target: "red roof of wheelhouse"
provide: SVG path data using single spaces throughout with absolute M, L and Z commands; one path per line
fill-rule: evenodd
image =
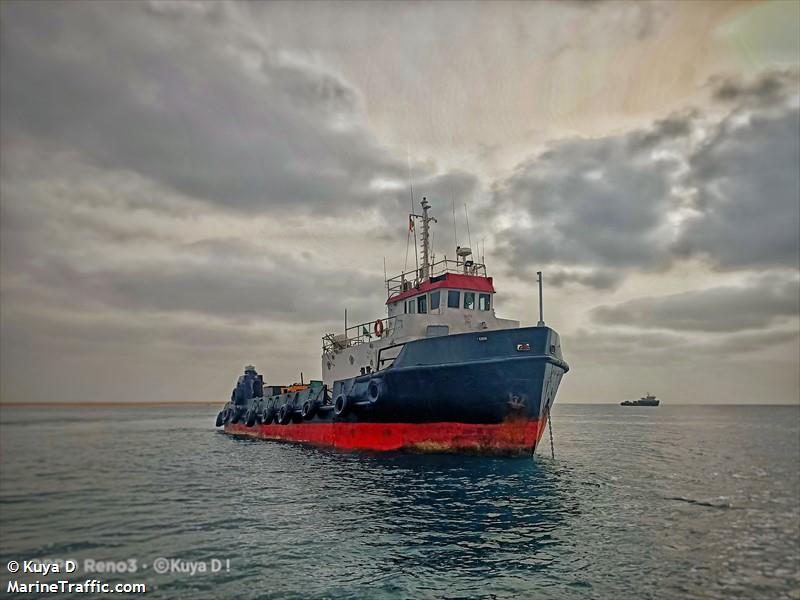
M 432 282 L 428 280 L 416 287 L 411 288 L 394 296 L 389 298 L 386 303 L 387 305 L 433 290 L 441 288 L 446 288 L 475 291 L 489 293 L 496 293 L 493 284 L 492 277 L 483 277 L 471 275 L 454 273 L 447 273 L 442 278 Z

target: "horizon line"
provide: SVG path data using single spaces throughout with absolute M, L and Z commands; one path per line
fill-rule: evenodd
M 34 406 L 74 408 L 91 407 L 139 407 L 162 406 L 206 406 L 219 405 L 220 401 L 195 401 L 30 401 L 26 402 L 14 401 L 0 401 L 0 407 L 17 408 L 22 408 Z M 800 402 L 736 403 L 710 403 L 670 402 L 662 403 L 660 407 L 667 406 L 800 406 Z M 558 406 L 567 405 L 584 406 L 593 405 L 620 406 L 619 402 L 559 402 Z

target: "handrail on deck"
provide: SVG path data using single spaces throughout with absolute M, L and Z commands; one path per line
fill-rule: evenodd
M 323 352 L 330 352 L 365 343 L 374 340 L 385 338 L 393 334 L 397 317 L 394 316 L 370 321 L 347 327 L 344 333 L 339 334 L 329 333 L 323 336 L 322 341 L 322 348 Z M 383 327 L 383 331 L 381 336 L 375 335 L 375 323 L 381 320 Z
M 382 358 L 382 353 L 387 350 L 395 348 L 401 348 L 405 346 L 407 342 L 402 342 L 381 348 L 378 350 L 377 359 L 377 370 L 379 371 L 392 366 L 400 353 L 399 352 L 394 356 L 386 358 Z M 392 363 L 385 367 L 384 368 L 383 363 L 390 361 Z
M 486 268 L 485 264 L 470 261 L 450 260 L 446 258 L 432 264 L 430 268 L 430 277 L 433 278 L 448 273 L 465 274 L 477 276 L 486 277 Z M 422 281 L 422 268 L 404 272 L 396 276 L 386 280 L 388 298 L 399 293 L 418 287 Z

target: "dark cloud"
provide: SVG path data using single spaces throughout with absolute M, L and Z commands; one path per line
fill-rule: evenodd
M 92 316 L 72 311 L 49 313 L 28 310 L 23 307 L 16 307 L 13 312 L 13 319 L 6 319 L 3 329 L 3 335 L 16 344 L 34 348 L 47 345 L 57 352 L 79 351 L 96 353 L 124 348 L 160 347 L 190 354 L 200 348 L 207 348 L 226 353 L 241 346 L 264 347 L 277 342 L 278 338 L 274 332 L 262 324 L 242 323 L 205 319 L 162 319 L 156 328 L 150 319 L 142 319 L 140 314 L 108 313 L 96 313 Z
M 735 105 L 755 105 L 760 107 L 782 105 L 800 90 L 800 74 L 794 69 L 768 71 L 750 79 L 737 76 L 721 76 L 713 78 L 710 82 L 712 89 L 712 97 L 718 101 Z
M 570 351 L 573 355 L 584 356 L 594 361 L 599 361 L 601 356 L 604 362 L 617 363 L 622 359 L 639 361 L 652 364 L 654 356 L 662 356 L 687 347 L 689 343 L 685 335 L 669 331 L 629 331 L 610 329 L 593 329 L 579 328 L 570 337 Z
M 741 381 L 744 386 L 751 386 L 768 372 L 770 384 L 760 386 L 776 394 L 773 400 L 796 401 L 797 349 L 800 344 L 800 331 L 796 327 L 784 329 L 762 329 L 734 332 L 704 332 L 700 335 L 683 332 L 632 330 L 593 327 L 577 330 L 567 338 L 571 366 L 582 365 L 583 371 L 598 371 L 594 376 L 595 381 L 606 381 L 609 389 L 624 381 L 626 385 L 651 380 L 660 384 L 649 389 L 671 390 L 676 387 L 703 387 L 700 382 L 674 381 L 676 374 L 686 370 L 686 377 L 708 377 L 710 373 L 716 373 L 732 381 Z M 776 378 L 796 378 L 794 383 L 784 390 L 778 385 Z M 704 401 L 720 401 L 721 397 L 712 395 Z M 705 380 L 712 388 L 714 383 Z
M 81 263 L 74 247 L 61 254 L 41 252 L 23 257 L 24 271 L 17 271 L 4 280 L 4 302 L 13 303 L 36 298 L 46 303 L 97 310 L 111 309 L 142 313 L 157 312 L 162 320 L 169 314 L 190 314 L 246 322 L 261 320 L 280 322 L 297 320 L 322 324 L 337 320 L 344 307 L 363 315 L 383 302 L 383 283 L 377 269 L 369 274 L 341 264 L 333 273 L 322 263 L 293 252 L 273 249 L 266 256 L 263 247 L 235 239 L 219 239 L 184 245 L 159 246 L 157 260 L 94 261 L 93 265 Z
M 631 144 L 633 149 L 640 151 L 659 147 L 667 142 L 688 138 L 693 130 L 694 121 L 698 115 L 698 111 L 691 110 L 683 113 L 676 113 L 655 122 L 651 128 L 646 130 L 636 131 L 631 134 Z
M 787 350 L 779 360 L 784 363 L 796 363 L 797 354 L 792 349 L 797 349 L 800 342 L 800 331 L 796 328 L 742 331 L 716 338 L 707 339 L 696 345 L 698 349 L 704 352 L 710 357 L 718 359 L 723 356 L 729 356 L 739 354 L 758 353 L 776 349 Z
M 713 98 L 734 105 L 727 115 L 719 118 L 693 109 L 674 114 L 646 128 L 598 139 L 570 139 L 551 143 L 546 151 L 519 165 L 512 176 L 495 184 L 491 206 L 484 211 L 487 218 L 499 218 L 506 228 L 496 235 L 497 252 L 521 277 L 529 278 L 532 271 L 547 267 L 555 284 L 577 283 L 600 289 L 615 286 L 632 270 L 657 270 L 667 268 L 674 259 L 701 256 L 719 269 L 760 268 L 795 266 L 800 262 L 800 114 L 797 107 L 797 71 L 772 72 L 753 81 L 717 80 Z
M 508 214 L 516 222 L 496 235 L 497 251 L 519 275 L 526 277 L 539 266 L 553 266 L 559 274 L 557 281 L 575 281 L 604 288 L 623 278 L 626 268 L 655 266 L 663 259 L 667 242 L 663 232 L 664 214 L 672 207 L 671 182 L 678 168 L 677 162 L 666 157 L 654 158 L 648 148 L 658 136 L 674 137 L 684 130 L 670 123 L 657 125 L 649 131 L 592 140 L 574 139 L 555 143 L 544 153 L 519 166 L 511 177 L 495 185 L 490 215 Z M 517 220 L 518 214 L 528 218 Z
M 588 287 L 600 290 L 614 288 L 620 281 L 620 274 L 611 269 L 595 268 L 584 271 L 557 267 L 548 269 L 546 275 L 547 283 L 560 287 L 569 283 L 576 283 Z
M 236 260 L 223 254 L 199 260 L 177 260 L 170 264 L 161 263 L 155 267 L 121 271 L 98 271 L 82 277 L 82 282 L 95 297 L 103 298 L 112 306 L 126 310 L 185 311 L 231 318 L 291 320 L 322 323 L 337 317 L 345 307 L 363 313 L 380 306 L 383 299 L 383 283 L 379 274 L 367 275 L 352 269 L 340 268 L 334 276 L 311 263 L 301 263 L 294 256 L 273 254 L 271 258 L 274 262 L 268 266 L 254 260 Z
M 368 186 L 375 177 L 407 178 L 407 164 L 388 155 L 358 123 L 361 108 L 358 94 L 335 75 L 298 62 L 285 53 L 238 32 L 234 13 L 247 11 L 246 4 L 212 10 L 213 19 L 195 19 L 189 27 L 184 21 L 196 12 L 191 6 L 118 3 L 112 7 L 98 3 L 3 3 L 1 70 L 8 85 L 2 85 L 3 135 L 6 140 L 33 137 L 81 153 L 98 166 L 134 171 L 192 197 L 216 204 L 258 211 L 290 206 L 295 210 L 337 212 L 359 203 L 403 200 L 403 195 L 390 191 L 377 194 Z
M 687 219 L 673 249 L 680 256 L 702 254 L 721 268 L 730 269 L 751 267 L 796 266 L 800 263 L 800 138 L 800 111 L 794 107 L 776 115 L 751 114 L 744 122 L 737 122 L 732 116 L 719 124 L 716 130 L 689 158 L 688 184 L 696 190 L 695 203 L 696 212 Z
M 642 298 L 611 306 L 601 306 L 592 310 L 593 320 L 606 325 L 624 325 L 647 329 L 662 329 L 691 332 L 730 332 L 769 327 L 778 319 L 800 316 L 800 280 L 795 276 L 766 275 L 749 281 L 747 285 L 716 287 L 664 296 Z

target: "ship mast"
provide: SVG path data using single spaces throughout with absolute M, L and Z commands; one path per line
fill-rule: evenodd
M 438 222 L 435 218 L 428 215 L 430 205 L 424 196 L 421 202 L 422 211 L 423 215 L 411 214 L 413 218 L 421 219 L 422 223 L 422 233 L 421 246 L 423 263 L 421 268 L 420 279 L 422 282 L 430 276 L 431 258 L 430 222 Z

